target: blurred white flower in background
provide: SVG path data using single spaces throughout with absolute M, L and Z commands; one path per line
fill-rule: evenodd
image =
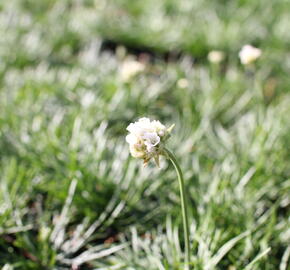
M 6 264 L 0 269 L 3 270 L 12 270 L 15 268 L 10 264 Z
M 244 45 L 239 53 L 239 56 L 242 64 L 246 65 L 251 63 L 253 62 L 261 56 L 262 52 L 261 50 L 250 45 Z
M 182 78 L 178 80 L 177 83 L 178 87 L 181 88 L 187 88 L 189 85 L 189 83 L 187 79 L 186 78 Z
M 126 59 L 121 66 L 120 71 L 120 75 L 122 80 L 126 82 L 128 81 L 134 76 L 141 72 L 145 69 L 145 65 L 141 62 L 137 61 L 133 59 Z
M 129 145 L 131 155 L 136 158 L 140 158 L 144 160 L 144 165 L 152 158 L 154 158 L 158 166 L 159 163 L 159 156 L 162 150 L 162 144 L 167 140 L 174 125 L 167 129 L 160 121 L 153 120 L 152 122 L 149 118 L 141 118 L 136 122 L 132 123 L 126 128 L 130 133 L 126 136 L 126 140 Z
M 212 63 L 219 63 L 224 60 L 225 56 L 225 53 L 221 51 L 215 50 L 214 50 L 208 53 L 208 61 Z

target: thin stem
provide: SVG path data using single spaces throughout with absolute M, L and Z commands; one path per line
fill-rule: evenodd
M 190 249 L 189 240 L 189 226 L 188 219 L 187 206 L 185 190 L 184 183 L 183 175 L 180 167 L 174 154 L 168 150 L 169 149 L 164 148 L 165 156 L 170 160 L 174 167 L 178 176 L 181 200 L 182 215 L 183 221 L 184 234 L 185 248 L 185 265 L 184 270 L 189 270 L 190 269 L 189 265 L 190 259 L 190 252 L 189 247 Z

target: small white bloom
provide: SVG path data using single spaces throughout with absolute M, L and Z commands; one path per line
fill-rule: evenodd
M 5 270 L 13 270 L 14 268 L 12 265 L 7 263 L 8 264 L 6 264 L 0 269 Z
M 210 52 L 209 52 L 208 56 L 208 60 L 212 63 L 219 63 L 224 60 L 225 56 L 224 52 L 215 50 L 214 50 Z
M 187 88 L 189 84 L 188 80 L 186 78 L 182 78 L 178 80 L 177 83 L 178 87 L 183 88 Z
M 126 82 L 128 81 L 134 76 L 141 72 L 145 69 L 145 65 L 142 63 L 138 61 L 131 59 L 129 59 L 124 61 L 121 67 L 120 72 L 121 79 Z
M 153 120 L 152 122 L 149 118 L 140 118 L 137 122 L 131 123 L 127 128 L 129 133 L 126 137 L 126 140 L 129 145 L 131 155 L 136 158 L 140 158 L 144 159 L 145 165 L 153 157 L 158 164 L 158 158 L 161 152 L 162 148 L 162 144 L 167 140 L 169 136 L 173 126 L 167 129 L 160 121 Z
M 250 45 L 244 45 L 240 52 L 239 51 L 239 56 L 242 64 L 246 65 L 251 63 L 253 62 L 261 56 L 262 52 L 261 50 Z

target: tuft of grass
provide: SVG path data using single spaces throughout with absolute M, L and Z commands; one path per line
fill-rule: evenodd
M 161 53 L 174 51 L 190 53 L 197 58 L 204 57 L 209 51 L 217 48 L 235 53 L 239 50 L 244 42 L 253 43 L 261 47 L 266 50 L 280 50 L 286 52 L 290 39 L 287 29 L 289 22 L 288 14 L 290 9 L 289 2 L 284 0 L 274 1 L 234 1 L 230 2 L 222 1 L 217 1 L 213 3 L 209 1 L 194 1 L 186 0 L 174 1 L 162 0 L 157 3 L 153 0 L 132 2 L 125 0 L 119 0 L 115 1 L 100 1 L 99 6 L 103 7 L 100 22 L 98 28 L 104 37 L 115 42 L 120 42 L 137 49 L 141 47 Z

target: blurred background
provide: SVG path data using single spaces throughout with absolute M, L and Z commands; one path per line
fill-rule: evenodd
M 127 124 L 143 116 L 159 120 L 168 126 L 175 122 L 175 128 L 167 146 L 176 153 L 184 172 L 189 199 L 192 270 L 233 270 L 246 269 L 289 270 L 290 244 L 289 214 L 290 210 L 290 76 L 290 0 L 235 0 L 231 1 L 171 0 L 61 0 L 1 0 L 0 5 L 0 267 L 4 270 L 82 269 L 175 270 L 183 269 L 183 243 L 179 193 L 175 172 L 167 161 L 162 159 L 160 170 L 153 163 L 143 169 L 142 162 L 131 158 L 125 140 Z M 261 57 L 249 65 L 242 65 L 238 53 L 245 44 L 250 44 L 262 50 Z

